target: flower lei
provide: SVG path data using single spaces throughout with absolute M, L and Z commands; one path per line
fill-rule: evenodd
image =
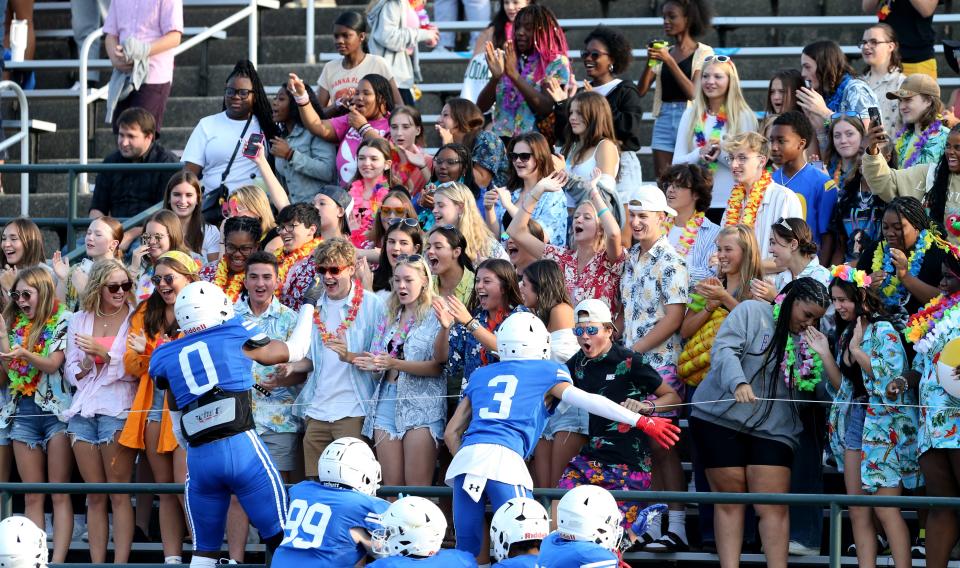
M 717 114 L 715 123 L 711 129 L 710 140 L 720 140 L 722 136 L 722 131 L 727 122 L 726 108 L 722 105 Z M 700 148 L 704 148 L 707 144 L 708 140 L 704 134 L 703 128 L 707 118 L 707 113 L 705 110 L 694 126 L 693 132 L 696 144 Z M 715 171 L 718 167 L 718 163 L 715 161 L 707 164 L 708 170 Z
M 487 320 L 484 325 L 485 328 L 492 333 L 495 333 L 496 328 L 506 319 L 507 311 L 501 308 L 492 314 L 488 313 Z M 481 360 L 482 366 L 486 366 L 489 363 L 487 349 L 481 345 L 479 356 Z
M 884 240 L 877 247 L 873 256 L 871 268 L 873 272 L 886 272 L 881 290 L 884 303 L 889 306 L 899 305 L 904 292 L 904 288 L 900 280 L 896 275 L 889 249 L 888 243 Z M 913 250 L 908 258 L 908 273 L 912 276 L 916 276 L 919 272 L 924 257 L 927 251 L 934 243 L 934 235 L 925 229 L 919 235 Z
M 228 263 L 226 258 L 222 258 L 218 263 L 214 277 L 213 283 L 222 289 L 231 302 L 236 302 L 243 288 L 245 277 L 245 272 L 234 274 L 231 278 L 227 266 Z
M 843 96 L 848 85 L 852 78 L 849 74 L 845 74 L 833 95 L 831 96 L 830 100 L 826 102 L 827 107 L 834 112 L 838 112 L 841 104 L 843 100 Z
M 895 148 L 898 156 L 899 166 L 903 170 L 915 164 L 920 157 L 921 151 L 931 136 L 939 133 L 942 125 L 941 121 L 937 119 L 917 137 L 913 144 L 908 146 L 908 141 L 914 137 L 914 130 L 905 126 L 896 133 L 896 139 Z
M 860 288 L 868 288 L 872 282 L 872 278 L 865 271 L 856 269 L 846 264 L 832 266 L 830 272 L 832 277 L 855 285 Z
M 811 350 L 802 336 L 795 342 L 793 333 L 788 333 L 784 358 L 781 362 L 780 367 L 781 375 L 789 388 L 792 384 L 799 391 L 813 391 L 817 384 L 821 382 L 823 377 L 823 361 L 815 351 Z M 775 322 L 779 319 L 781 308 L 785 295 L 781 294 L 776 298 L 773 310 L 773 317 Z
M 705 219 L 705 214 L 702 212 L 696 212 L 687 222 L 682 228 L 682 233 L 675 248 L 680 255 L 685 257 L 695 243 L 696 237 Z M 666 232 L 669 233 L 673 224 L 673 220 L 667 222 L 666 227 Z
M 321 318 L 319 309 L 315 311 L 313 318 L 322 340 L 326 342 L 342 335 L 350 328 L 357 317 L 361 306 L 364 292 L 363 288 L 359 281 L 352 282 L 353 288 L 353 293 L 346 318 L 342 321 L 334 333 L 329 332 Z
M 844 186 L 846 176 L 846 172 L 843 171 L 843 167 L 842 161 L 837 160 L 833 174 L 833 179 L 835 186 L 838 190 L 842 190 Z M 833 163 L 830 164 L 833 166 Z
M 42 376 L 38 369 L 21 358 L 13 358 L 10 363 L 7 372 L 10 394 L 19 394 L 25 396 L 33 396 Z M 50 341 L 53 337 L 59 320 L 66 307 L 55 300 L 53 315 L 44 323 L 44 327 L 30 351 L 44 358 L 48 355 Z M 33 323 L 21 311 L 17 316 L 15 325 L 9 332 L 10 345 L 20 345 L 25 347 L 32 328 Z
M 922 340 L 925 353 L 934 344 L 942 333 L 934 333 L 940 330 L 953 330 L 958 328 L 954 325 L 949 325 L 956 319 L 954 313 L 960 311 L 960 291 L 950 296 L 939 295 L 926 304 L 922 310 L 911 316 L 904 331 L 906 339 L 917 346 L 917 352 L 921 351 L 920 346 Z M 941 325 L 945 320 L 947 315 L 951 321 L 945 325 Z M 930 334 L 929 340 L 927 337 L 929 332 L 935 332 Z
M 390 189 L 385 176 L 380 176 L 368 199 L 363 197 L 365 189 L 363 180 L 356 180 L 351 184 L 348 192 L 353 201 L 351 240 L 357 248 L 371 248 L 368 244 L 367 233 L 374 221 L 378 211 Z
M 387 321 L 385 317 L 378 325 L 376 337 L 380 343 L 377 351 L 382 352 L 386 352 L 386 348 L 392 339 L 394 343 L 388 354 L 393 358 L 397 358 L 402 347 L 409 333 L 415 322 L 415 317 L 411 316 L 405 323 L 402 328 L 398 329 L 399 320 L 401 315 L 398 313 L 397 317 L 394 321 L 389 330 L 391 333 L 387 333 Z
M 286 279 L 287 274 L 290 269 L 300 261 L 312 254 L 316 248 L 322 241 L 322 237 L 317 237 L 300 246 L 299 248 L 284 255 L 282 247 L 274 251 L 278 261 L 278 282 L 282 285 L 278 287 L 278 293 Z
M 517 120 L 520 120 L 519 115 L 523 115 L 519 111 L 525 100 L 522 94 L 513 82 L 506 77 L 505 72 L 500 84 L 502 87 L 502 96 L 498 106 L 504 111 L 504 116 L 517 116 Z M 536 76 L 540 58 L 539 54 L 535 51 L 526 56 L 519 56 L 520 69 L 518 74 L 519 78 L 527 80 L 534 84 L 540 84 Z
M 743 184 L 739 183 L 734 186 L 727 203 L 726 218 L 725 226 L 733 226 L 741 223 L 753 227 L 759 207 L 765 195 L 767 189 L 772 182 L 772 176 L 767 170 L 760 177 L 752 186 L 748 202 L 744 205 L 745 191 Z

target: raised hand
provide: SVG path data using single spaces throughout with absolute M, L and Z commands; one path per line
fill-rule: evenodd
M 505 55 L 503 50 L 495 48 L 492 42 L 487 41 L 485 45 L 485 58 L 493 79 L 498 80 L 504 75 L 505 67 Z
M 69 269 L 69 261 L 59 250 L 54 253 L 52 260 L 52 267 L 55 274 L 59 280 L 66 280 Z
M 287 87 L 290 92 L 294 93 L 295 96 L 302 96 L 306 94 L 306 89 L 304 83 L 300 77 L 295 73 L 290 73 L 287 83 Z

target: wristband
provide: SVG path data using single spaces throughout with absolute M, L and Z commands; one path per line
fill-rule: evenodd
M 294 99 L 295 103 L 299 106 L 307 106 L 310 102 L 309 95 L 305 93 L 302 95 L 294 95 Z
M 363 124 L 358 130 L 359 134 L 362 136 L 369 130 L 373 127 L 368 123 Z
M 609 212 L 609 208 L 605 207 L 598 212 L 597 215 L 598 218 L 604 214 L 605 213 Z

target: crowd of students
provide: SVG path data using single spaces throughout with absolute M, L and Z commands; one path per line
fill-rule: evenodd
M 325 65 L 316 92 L 293 73 L 271 103 L 252 64 L 240 61 L 226 81 L 223 112 L 200 119 L 183 153 L 184 168 L 166 182 L 162 208 L 132 233 L 97 206 L 84 240 L 86 259 L 72 264 L 58 252 L 47 262 L 41 232 L 30 219 L 17 219 L 2 229 L 0 477 L 36 482 L 68 482 L 75 465 L 85 482 L 123 482 L 148 472 L 156 482 L 185 481 L 184 441 L 168 396 L 147 373 L 152 351 L 180 335 L 173 309 L 178 294 L 190 281 L 212 281 L 235 303 L 235 312 L 274 339 L 287 339 L 310 287 L 322 286 L 309 356 L 295 363 L 254 367 L 256 428 L 285 482 L 318 477 L 318 460 L 333 440 L 350 436 L 370 443 L 388 486 L 441 483 L 452 458 L 448 424 L 475 371 L 498 361 L 497 329 L 514 312 L 535 314 L 550 334 L 551 359 L 568 367 L 576 386 L 639 412 L 689 422 L 695 485 L 701 491 L 822 493 L 824 453 L 843 472 L 847 493 L 960 495 L 960 404 L 945 391 L 935 363 L 945 343 L 959 336 L 952 311 L 960 285 L 960 129 L 934 78 L 922 72 L 903 75 L 895 29 L 882 22 L 863 31 L 864 74 L 859 74 L 832 40 L 808 44 L 795 68 L 772 74 L 764 113 L 747 105 L 734 59 L 698 42 L 711 23 L 704 0 L 667 0 L 662 8 L 667 41 L 652 47 L 639 86 L 625 78 L 632 46 L 620 31 L 602 26 L 588 33 L 583 50 L 585 81 L 575 82 L 564 35 L 550 9 L 533 1 L 505 0 L 474 51 L 488 70 L 486 83 L 471 97 L 447 99 L 435 128 L 443 145 L 431 156 L 424 149 L 424 126 L 415 102 L 419 44 L 436 45 L 440 35 L 426 22 L 411 28 L 409 3 L 383 0 L 366 15 L 345 11 L 332 30 L 341 59 Z M 526 465 L 537 487 L 688 490 L 679 450 L 649 443 L 647 436 L 561 403 Z M 897 567 L 924 553 L 929 566 L 945 566 L 960 533 L 955 511 L 932 510 L 913 536 L 895 508 L 851 508 L 855 555 L 868 567 L 887 544 Z M 758 505 L 759 536 L 770 566 L 786 566 L 789 554 L 819 554 L 823 515 L 814 508 Z M 104 563 L 111 533 L 117 562 L 128 559 L 136 525 L 129 495 L 90 495 L 85 503 L 91 559 Z M 740 504 L 701 510 L 698 543 L 716 547 L 723 566 L 734 566 L 753 528 Z M 662 519 L 629 536 L 631 550 L 682 551 L 690 547 L 685 504 L 673 502 Z M 163 494 L 158 515 L 165 559 L 179 564 L 185 528 L 182 500 Z M 655 184 L 640 182 L 641 103 L 653 84 Z M 64 562 L 72 536 L 73 506 L 67 496 L 53 495 L 53 562 Z M 583 326 L 576 306 L 598 301 L 609 316 Z M 44 496 L 28 495 L 25 514 L 43 528 Z M 246 531 L 228 531 L 231 558 L 242 562 Z M 639 520 L 637 503 L 619 503 L 625 530 Z M 119 114 L 118 125 L 145 124 L 136 107 Z M 245 526 L 242 507 L 232 504 L 230 526 Z

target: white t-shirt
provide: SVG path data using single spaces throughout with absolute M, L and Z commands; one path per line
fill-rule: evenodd
M 360 80 L 367 74 L 378 74 L 389 80 L 393 79 L 393 73 L 388 63 L 380 56 L 367 53 L 360 64 L 350 69 L 345 69 L 342 64 L 343 59 L 328 62 L 323 67 L 317 84 L 329 93 L 331 104 L 345 95 L 349 89 L 356 89 Z
M 221 235 L 219 230 L 213 225 L 209 224 L 205 224 L 203 228 L 204 233 L 201 254 L 204 263 L 208 262 L 208 255 L 212 254 L 216 254 L 219 256 L 221 249 Z
M 225 111 L 201 119 L 191 134 L 182 154 L 181 161 L 199 165 L 202 169 L 202 181 L 205 192 L 220 187 L 221 177 L 236 147 L 236 155 L 225 183 L 231 191 L 245 185 L 250 185 L 255 178 L 260 176 L 255 161 L 242 156 L 243 144 L 237 145 L 246 124 L 246 120 L 234 120 L 227 117 Z M 262 133 L 258 120 L 254 115 L 243 139 L 248 139 L 252 133 Z
M 322 393 L 323 397 L 315 397 L 305 414 L 311 419 L 330 422 L 346 417 L 366 416 L 364 411 L 351 384 L 351 377 L 349 373 L 349 364 L 343 362 L 335 352 L 324 346 L 322 350 L 322 361 L 319 367 L 324 371 L 317 375 L 316 393 Z M 334 301 L 324 296 L 323 301 L 324 326 L 332 332 L 337 329 L 342 320 L 341 314 L 343 307 L 352 299 L 352 294 L 348 294 L 344 299 Z

